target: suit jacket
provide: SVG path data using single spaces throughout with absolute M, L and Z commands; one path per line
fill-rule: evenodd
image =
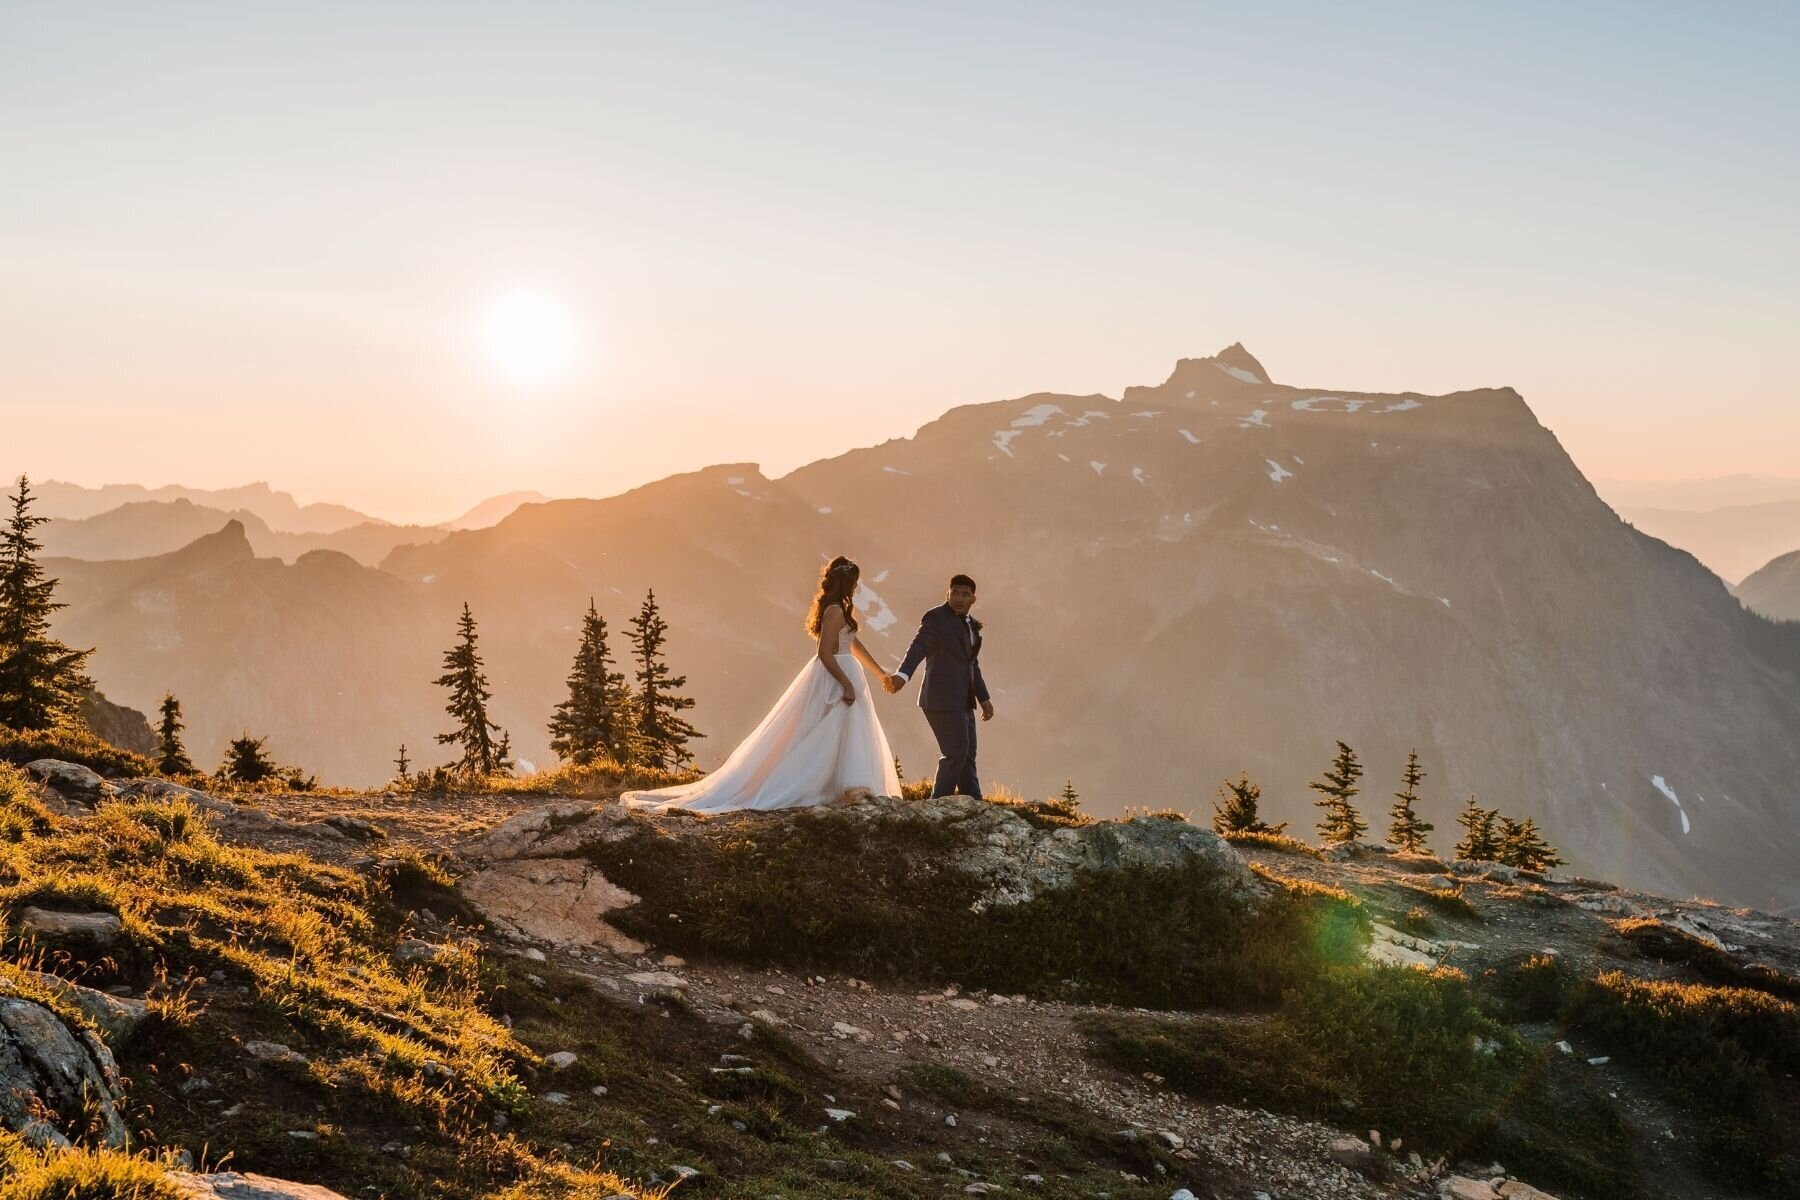
M 983 639 L 978 628 L 974 629 L 948 605 L 944 604 L 928 611 L 923 617 L 916 635 L 898 673 L 911 679 L 922 661 L 925 665 L 925 675 L 919 687 L 919 707 L 929 710 L 970 711 L 979 702 L 989 701 L 989 693 L 978 662 Z

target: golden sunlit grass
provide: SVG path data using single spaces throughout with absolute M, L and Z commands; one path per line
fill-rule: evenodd
M 122 930 L 112 946 L 34 940 L 9 930 L 3 971 L 14 991 L 45 1003 L 71 1021 L 84 1020 L 58 992 L 31 975 L 39 967 L 99 988 L 123 982 L 150 1001 L 151 1024 L 119 1052 L 127 1071 L 146 1082 L 133 1093 L 147 1100 L 192 1076 L 242 1072 L 241 1040 L 260 1038 L 303 1047 L 309 1062 L 283 1066 L 286 1085 L 253 1099 L 278 1109 L 312 1096 L 309 1118 L 252 1111 L 236 1122 L 219 1122 L 207 1109 L 166 1102 L 158 1132 L 194 1146 L 236 1135 L 253 1145 L 277 1121 L 275 1148 L 296 1145 L 281 1128 L 333 1130 L 348 1120 L 376 1120 L 428 1130 L 448 1143 L 478 1149 L 491 1143 L 493 1114 L 524 1114 L 528 1097 L 517 1071 L 537 1057 L 486 1009 L 480 981 L 484 966 L 472 940 L 449 939 L 427 964 L 401 967 L 391 958 L 398 920 L 385 888 L 437 888 L 450 882 L 440 866 L 422 855 L 398 861 L 377 880 L 296 855 L 225 844 L 213 834 L 207 814 L 184 798 L 103 802 L 92 816 L 68 820 L 45 810 L 10 767 L 0 768 L 0 909 L 15 913 L 25 905 L 116 914 Z M 0 1196 L 107 1196 L 158 1171 L 143 1158 L 87 1154 L 18 1159 Z M 510 1152 L 509 1176 L 538 1194 L 636 1194 L 614 1176 L 576 1170 L 527 1148 Z M 484 1194 L 480 1177 L 448 1180 L 448 1196 Z

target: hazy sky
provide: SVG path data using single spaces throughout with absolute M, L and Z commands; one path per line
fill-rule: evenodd
M 0 9 L 0 468 L 65 479 L 221 486 L 256 480 L 396 518 L 442 519 L 484 495 L 519 487 L 591 496 L 713 461 L 761 461 L 770 472 L 912 430 L 950 406 L 1046 390 L 1111 393 L 1164 378 L 1175 360 L 1242 340 L 1282 382 L 1376 390 L 1517 386 L 1590 474 L 1641 478 L 1793 471 L 1800 454 L 1800 6 L 1789 3 L 1047 4 L 433 3 L 10 4 Z M 575 316 L 583 357 L 563 379 L 533 390 L 510 384 L 477 354 L 476 319 L 495 298 L 522 286 L 557 298 Z

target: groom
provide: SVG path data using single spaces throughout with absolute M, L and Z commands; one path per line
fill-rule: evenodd
M 918 701 L 935 735 L 941 754 L 932 793 L 934 797 L 956 793 L 981 798 L 976 762 L 976 726 L 974 711 L 979 704 L 982 721 L 992 720 L 994 709 L 977 660 L 982 646 L 981 623 L 968 615 L 976 599 L 976 584 L 968 575 L 958 574 L 951 578 L 946 603 L 927 612 L 899 670 L 884 680 L 884 688 L 890 695 L 901 690 L 922 662 L 927 666 Z

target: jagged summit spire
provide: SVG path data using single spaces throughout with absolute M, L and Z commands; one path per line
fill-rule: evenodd
M 1227 367 L 1250 372 L 1264 383 L 1272 382 L 1266 370 L 1260 362 L 1244 348 L 1241 342 L 1235 342 L 1212 356 L 1214 360 Z

